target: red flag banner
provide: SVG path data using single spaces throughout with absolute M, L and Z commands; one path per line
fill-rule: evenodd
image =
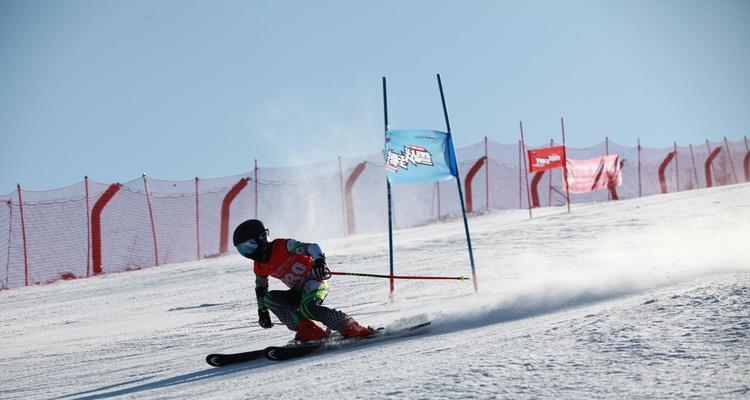
M 529 163 L 530 173 L 549 170 L 563 167 L 566 158 L 564 146 L 557 146 L 553 147 L 527 150 Z
M 567 173 L 567 182 L 568 190 L 573 193 L 586 193 L 605 188 L 612 188 L 622 184 L 622 174 L 621 176 L 622 162 L 618 155 L 609 155 L 587 160 L 576 160 L 566 159 Z M 563 184 L 566 185 L 565 178 Z

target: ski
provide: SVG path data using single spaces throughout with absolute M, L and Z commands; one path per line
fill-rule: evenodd
M 432 323 L 426 322 L 420 324 L 394 330 L 387 330 L 383 327 L 374 330 L 373 334 L 367 336 L 355 338 L 343 338 L 339 336 L 335 336 L 319 341 L 309 343 L 295 344 L 284 346 L 269 346 L 262 352 L 266 359 L 274 361 L 282 361 L 302 357 L 323 351 L 329 349 L 333 349 L 353 344 L 379 342 L 385 340 L 408 336 L 420 333 Z
M 229 354 L 209 354 L 206 358 L 206 362 L 210 365 L 216 367 L 221 367 L 233 364 L 241 363 L 263 358 L 264 354 L 264 348 L 259 350 Z
M 399 338 L 421 333 L 426 328 L 430 326 L 431 322 L 423 323 L 403 328 L 393 329 L 377 328 L 371 335 L 357 338 L 344 338 L 337 335 L 318 341 L 302 343 L 294 343 L 283 346 L 270 346 L 262 349 L 245 352 L 224 354 L 210 354 L 205 358 L 208 364 L 215 367 L 221 367 L 265 358 L 274 361 L 282 361 L 301 357 L 319 352 L 328 349 L 333 349 L 351 344 L 379 342 L 385 340 Z

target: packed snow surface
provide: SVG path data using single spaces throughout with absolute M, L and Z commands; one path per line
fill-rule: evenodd
M 203 360 L 208 353 L 245 351 L 286 343 L 294 334 L 282 326 L 264 330 L 258 326 L 251 265 L 239 255 L 0 292 L 0 399 L 214 398 L 283 399 L 321 398 L 476 399 L 497 398 L 748 398 L 750 388 L 750 183 L 625 201 L 573 206 L 571 215 L 564 207 L 535 210 L 531 220 L 527 210 L 497 211 L 469 218 L 480 292 L 475 295 L 472 282 L 397 280 L 395 297 L 389 301 L 387 279 L 335 276 L 330 280 L 331 292 L 325 304 L 344 310 L 363 323 L 375 326 L 396 326 L 429 320 L 434 324 L 424 335 L 341 349 L 287 362 L 258 361 L 222 368 L 209 367 Z M 394 233 L 396 273 L 402 275 L 471 276 L 462 220 L 458 218 Z M 333 271 L 388 274 L 388 238 L 383 234 L 322 241 Z

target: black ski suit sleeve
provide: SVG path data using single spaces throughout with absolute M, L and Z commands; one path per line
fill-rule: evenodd
M 259 310 L 266 311 L 268 310 L 265 304 L 264 299 L 268 292 L 269 282 L 267 277 L 261 277 L 256 275 L 255 284 L 255 292 Z

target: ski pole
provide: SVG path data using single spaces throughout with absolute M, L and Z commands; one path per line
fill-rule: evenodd
M 455 277 L 437 276 L 393 276 L 394 279 L 400 279 L 433 280 L 452 280 L 469 281 L 472 279 L 462 276 Z M 330 272 L 331 275 L 356 276 L 366 277 L 383 278 L 391 278 L 391 275 L 368 274 L 364 273 L 342 272 Z

